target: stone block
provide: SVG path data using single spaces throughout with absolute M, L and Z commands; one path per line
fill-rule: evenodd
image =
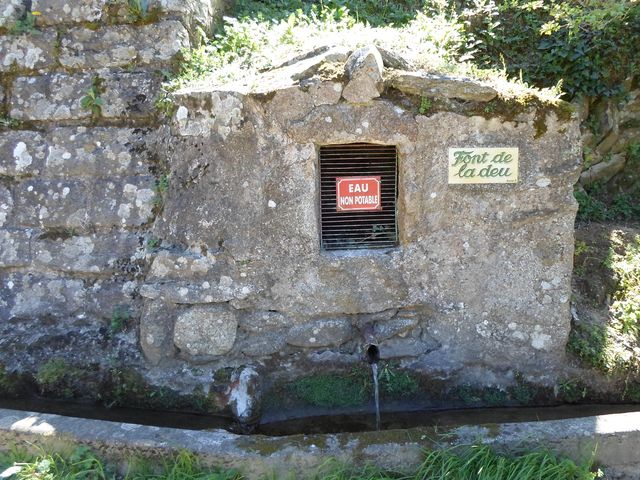
M 470 78 L 454 77 L 413 72 L 394 71 L 387 80 L 388 85 L 403 92 L 420 96 L 454 98 L 465 100 L 484 102 L 489 101 L 497 96 L 497 91 L 493 88 Z
M 154 103 L 162 82 L 159 75 L 144 72 L 132 73 L 122 73 L 112 72 L 105 75 L 103 85 L 105 91 L 102 96 L 104 103 L 102 110 L 102 114 L 105 118 L 146 119 L 153 117 L 156 111 Z
M 13 69 L 24 70 L 38 70 L 49 69 L 55 65 L 55 55 L 56 31 L 44 31 L 37 34 L 29 35 L 14 35 L 0 36 L 0 72 L 7 72 Z
M 30 249 L 31 231 L 22 229 L 0 229 L 0 267 L 4 268 L 13 267 L 23 267 L 29 265 L 31 260 Z
M 189 252 L 178 252 L 160 251 L 154 258 L 147 280 L 164 280 L 168 279 L 181 280 L 190 280 L 205 279 L 216 263 L 216 258 L 212 256 L 204 256 Z
M 154 177 L 133 177 L 115 180 L 99 180 L 92 185 L 92 190 L 89 202 L 90 207 L 89 218 L 92 224 L 103 226 L 140 226 L 149 222 L 153 217 L 153 210 L 156 199 L 156 193 L 154 189 L 155 181 Z
M 186 354 L 193 356 L 215 356 L 227 354 L 232 348 L 236 338 L 237 328 L 237 319 L 234 313 L 226 307 L 216 306 L 196 306 L 179 315 L 175 322 L 173 339 L 176 347 Z
M 14 177 L 39 175 L 42 172 L 47 145 L 42 134 L 36 131 L 19 131 L 9 130 L 0 133 L 0 175 Z
M 6 319 L 27 317 L 50 316 L 60 317 L 65 316 L 70 316 L 82 310 L 86 295 L 83 280 L 65 278 L 40 276 L 33 274 L 16 274 L 5 275 L 0 286 L 0 298 L 7 299 L 0 306 L 0 318 Z
M 282 330 L 277 330 L 256 334 L 252 334 L 240 341 L 236 342 L 233 350 L 245 355 L 255 357 L 265 357 L 282 351 L 286 346 L 286 332 Z
M 45 158 L 43 173 L 48 177 L 99 177 L 122 176 L 149 175 L 150 155 L 148 143 L 153 134 L 149 130 L 143 129 L 111 128 L 63 127 L 53 129 L 46 137 L 47 152 Z
M 21 0 L 0 0 L 0 28 L 11 28 L 23 15 L 25 11 L 25 3 Z
M 91 110 L 82 108 L 80 104 L 81 100 L 92 86 L 92 76 L 88 74 L 69 75 L 65 74 L 52 74 L 38 77 L 19 77 L 14 80 L 10 108 L 10 117 L 20 120 L 47 121 L 78 119 L 85 119 L 91 116 Z
M 239 326 L 248 331 L 258 333 L 265 331 L 283 328 L 292 324 L 292 319 L 279 312 L 267 311 L 246 311 L 239 318 Z
M 37 25 L 51 25 L 86 22 L 96 22 L 102 19 L 103 9 L 109 0 L 33 0 L 31 4 L 31 11 L 41 12 L 37 19 Z
M 173 356 L 175 349 L 172 335 L 175 318 L 175 307 L 165 304 L 162 302 L 153 301 L 151 302 L 146 302 L 140 319 L 140 344 L 145 356 L 152 364 L 157 365 L 162 359 Z
M 56 238 L 56 233 L 44 232 L 32 240 L 33 265 L 61 271 L 84 273 L 90 273 L 98 275 L 112 274 L 118 267 L 118 261 L 123 258 L 128 259 L 135 254 L 140 242 L 137 235 L 124 232 L 119 232 L 100 235 L 96 234 L 90 235 L 72 235 L 67 238 Z
M 153 189 L 154 181 L 153 177 L 132 177 L 118 180 L 99 180 L 95 182 L 89 182 L 77 180 L 31 180 L 22 183 L 17 187 L 15 221 L 17 225 L 47 228 L 63 228 L 83 230 L 90 226 L 108 227 L 113 226 L 138 226 L 146 223 L 151 219 L 155 193 Z
M 291 345 L 310 348 L 332 346 L 338 346 L 347 341 L 353 336 L 353 330 L 351 324 L 347 319 L 323 319 L 312 322 L 292 327 L 286 337 L 286 342 Z
M 102 28 L 98 30 L 89 29 L 82 27 L 71 29 L 62 39 L 60 58 L 60 62 L 65 68 L 94 69 L 135 65 L 152 65 L 162 66 L 170 62 L 181 49 L 189 46 L 188 33 L 182 24 L 177 21 L 166 21 L 161 23 L 140 26 L 122 25 Z
M 379 341 L 385 340 L 398 335 L 402 336 L 414 328 L 418 325 L 418 318 L 414 317 L 408 317 L 398 316 L 388 320 L 376 322 L 374 326 L 374 338 Z
M 384 84 L 382 75 L 384 66 L 380 53 L 375 46 L 367 46 L 359 49 L 352 53 L 347 60 L 345 67 L 346 74 L 349 78 L 349 82 L 342 92 L 342 96 L 348 101 L 352 103 L 365 103 L 379 97 L 384 88 Z
M 583 185 L 588 185 L 597 181 L 606 182 L 623 170 L 626 162 L 625 154 L 621 153 L 613 155 L 609 161 L 597 163 L 585 171 L 580 176 L 580 183 Z
M 199 304 L 228 302 L 232 300 L 242 300 L 248 297 L 253 291 L 253 287 L 246 284 L 234 282 L 232 278 L 227 276 L 221 275 L 219 279 L 194 283 L 183 281 L 172 281 L 168 282 L 164 281 L 156 283 L 146 283 L 141 287 L 140 292 L 142 297 L 155 300 L 161 300 L 165 302 L 177 304 Z
M 12 192 L 6 187 L 0 184 L 0 227 L 7 225 L 11 217 L 13 210 L 14 205 Z

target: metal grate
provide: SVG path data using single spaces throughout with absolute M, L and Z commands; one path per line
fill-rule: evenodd
M 397 192 L 397 147 L 364 143 L 321 146 L 320 151 L 321 234 L 322 249 L 331 250 L 385 248 L 397 246 L 397 227 L 396 214 Z M 337 211 L 336 178 L 355 177 L 360 176 L 380 176 L 381 209 L 373 211 Z

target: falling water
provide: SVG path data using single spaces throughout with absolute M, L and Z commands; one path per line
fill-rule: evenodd
M 376 415 L 376 430 L 380 431 L 380 419 L 379 396 L 378 373 L 377 363 L 373 362 L 375 363 L 371 363 L 372 373 L 374 385 L 374 392 Z

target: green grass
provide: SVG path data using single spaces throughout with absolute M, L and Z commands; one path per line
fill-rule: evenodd
M 602 262 L 603 266 L 610 269 L 617 280 L 617 285 L 609 309 L 609 318 L 605 325 L 592 325 L 586 324 L 574 325 L 567 346 L 568 350 L 590 365 L 607 374 L 627 374 L 640 375 L 640 234 L 626 241 L 619 231 L 614 230 L 610 235 L 611 246 L 606 257 Z
M 425 452 L 424 462 L 413 472 L 401 474 L 382 470 L 374 467 L 357 467 L 329 460 L 307 478 L 318 480 L 514 480 L 591 480 L 597 478 L 598 473 L 592 471 L 589 464 L 577 464 L 568 459 L 558 457 L 547 451 L 536 451 L 514 456 L 498 454 L 486 445 L 474 445 Z M 183 451 L 162 461 L 134 458 L 129 460 L 127 472 L 118 472 L 113 463 L 106 463 L 86 447 L 78 447 L 65 453 L 49 453 L 42 449 L 35 454 L 15 448 L 9 452 L 0 453 L 0 473 L 10 468 L 15 472 L 10 478 L 17 480 L 103 480 L 114 479 L 137 480 L 238 480 L 245 478 L 235 470 L 208 468 L 202 465 L 194 455 Z
M 330 460 L 309 476 L 315 480 L 591 480 L 598 478 L 598 473 L 592 471 L 589 463 L 577 464 L 568 459 L 558 457 L 548 451 L 539 451 L 512 456 L 495 453 L 490 447 L 477 445 L 469 447 L 459 447 L 425 452 L 424 462 L 413 472 L 400 474 L 371 467 L 355 467 Z M 34 455 L 24 450 L 14 449 L 9 452 L 0 452 L 0 473 L 11 467 L 16 472 L 11 478 L 17 480 L 73 480 L 77 479 L 98 480 L 118 479 L 137 480 L 240 480 L 244 477 L 237 471 L 225 469 L 209 468 L 202 465 L 195 456 L 184 451 L 161 462 L 138 458 L 128 461 L 128 471 L 120 474 L 113 463 L 105 463 L 87 447 L 79 447 L 65 454 L 49 453 L 43 450 Z
M 336 373 L 312 375 L 298 379 L 289 385 L 289 389 L 297 399 L 309 405 L 324 407 L 342 407 L 363 405 L 373 399 L 373 381 L 371 372 L 367 369 L 355 369 L 348 373 Z M 396 365 L 390 362 L 380 362 L 378 373 L 380 396 L 383 401 L 409 397 L 417 394 L 420 389 L 419 379 L 412 373 L 401 369 Z

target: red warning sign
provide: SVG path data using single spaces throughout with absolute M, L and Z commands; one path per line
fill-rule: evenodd
M 381 201 L 381 176 L 358 176 L 356 177 L 336 177 L 336 209 L 338 212 L 349 211 L 371 211 L 382 210 Z

